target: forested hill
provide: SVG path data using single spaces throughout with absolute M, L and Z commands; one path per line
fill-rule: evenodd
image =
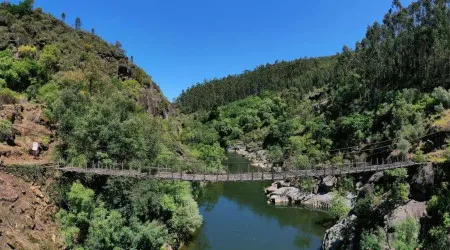
M 266 91 L 279 91 L 284 89 L 293 88 L 302 93 L 306 93 L 311 90 L 325 85 L 331 77 L 333 68 L 336 63 L 336 56 L 306 59 L 300 59 L 288 62 L 284 61 L 259 66 L 252 71 L 245 71 L 244 73 L 236 75 L 230 75 L 221 79 L 215 79 L 194 85 L 185 91 L 177 98 L 176 103 L 183 112 L 189 113 L 201 110 L 206 110 L 233 102 L 247 97 L 253 95 L 260 95 Z
M 1 70 L 6 71 L 10 69 L 8 65 L 11 58 L 22 59 L 20 63 L 11 63 L 12 70 L 16 70 L 17 74 L 6 74 L 0 72 L 0 76 L 3 80 L 2 85 L 18 92 L 26 92 L 29 100 L 35 98 L 40 87 L 50 80 L 72 80 L 81 82 L 86 86 L 86 90 L 91 93 L 97 93 L 105 86 L 105 82 L 127 81 L 127 85 L 139 92 L 137 97 L 144 108 L 154 115 L 166 115 L 169 104 L 158 87 L 147 74 L 127 57 L 118 40 L 115 44 L 109 44 L 95 34 L 95 28 L 85 31 L 81 19 L 71 20 L 65 20 L 65 13 L 62 13 L 59 19 L 45 13 L 39 8 L 33 10 L 32 5 L 33 1 L 25 1 L 18 5 L 12 5 L 6 2 L 0 4 L 0 51 L 3 51 Z M 74 29 L 66 23 L 73 24 Z
M 421 1 L 415 2 L 408 7 L 402 7 L 398 1 L 394 1 L 393 6 L 385 16 L 382 23 L 375 23 L 367 29 L 366 36 L 360 41 L 356 43 L 354 50 L 344 47 L 343 52 L 333 57 L 302 59 L 291 62 L 283 62 L 259 67 L 252 71 L 247 71 L 242 74 L 209 81 L 201 84 L 197 84 L 183 92 L 176 101 L 182 111 L 189 113 L 201 109 L 208 109 L 219 106 L 254 95 L 258 95 L 267 90 L 277 91 L 295 87 L 302 93 L 329 84 L 336 87 L 336 98 L 351 100 L 355 94 L 360 95 L 360 91 L 367 95 L 369 101 L 373 101 L 376 89 L 398 89 L 412 87 L 428 91 L 437 86 L 448 87 L 450 83 L 450 54 L 448 1 Z M 351 88 L 346 89 L 343 84 Z

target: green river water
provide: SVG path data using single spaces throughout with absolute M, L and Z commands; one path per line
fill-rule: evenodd
M 271 182 L 236 182 L 234 183 L 213 183 L 208 185 L 204 194 L 199 200 L 200 211 L 204 220 L 203 226 L 199 229 L 194 238 L 187 246 L 186 250 L 202 250 L 206 249 L 219 250 L 241 249 L 252 250 L 278 249 L 282 250 L 299 249 L 319 249 L 325 229 L 320 223 L 329 217 L 324 213 L 293 206 L 281 207 L 268 204 L 262 188 L 269 186 Z M 246 167 L 245 159 L 231 152 L 227 164 L 242 164 L 242 166 L 233 165 L 231 169 Z

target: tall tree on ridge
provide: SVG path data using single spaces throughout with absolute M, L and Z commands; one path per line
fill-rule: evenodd
M 75 20 L 75 29 L 77 30 L 81 30 L 82 24 L 81 20 L 78 16 Z

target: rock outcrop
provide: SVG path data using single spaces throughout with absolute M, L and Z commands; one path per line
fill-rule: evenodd
M 288 203 L 295 204 L 299 204 L 311 207 L 322 209 L 327 209 L 331 206 L 331 202 L 334 194 L 329 192 L 327 193 L 316 193 L 318 194 L 303 191 L 296 187 L 293 182 L 278 181 L 273 183 L 268 187 L 264 190 L 268 198 L 268 203 L 279 204 L 284 204 Z M 347 196 L 348 204 L 350 206 L 352 206 L 353 195 L 349 193 Z
M 323 238 L 321 249 L 329 250 L 340 249 L 353 249 L 350 245 L 345 248 L 342 247 L 344 239 L 348 242 L 352 242 L 354 237 L 354 225 L 353 227 L 354 221 L 358 218 L 354 215 L 350 216 L 340 221 L 332 227 L 326 230 L 325 234 Z
M 243 156 L 251 161 L 251 165 L 254 167 L 263 168 L 271 168 L 272 164 L 268 162 L 268 158 L 267 160 L 268 155 L 266 150 L 264 150 L 256 148 L 251 148 L 244 145 L 244 144 L 239 143 L 227 149 L 231 152 L 235 152 L 238 154 Z
M 426 203 L 413 200 L 409 200 L 405 205 L 397 207 L 391 214 L 390 216 L 386 217 L 386 223 L 390 229 L 391 228 L 395 225 L 395 224 L 404 220 L 411 217 L 420 220 L 420 218 L 427 216 L 426 207 Z
M 45 187 L 43 187 L 26 182 L 19 178 L 12 175 L 0 172 L 0 249 L 25 249 L 29 250 L 48 249 L 62 249 L 63 247 L 58 227 L 54 219 L 54 214 L 59 210 L 51 201 L 50 197 L 43 191 Z
M 428 164 L 420 168 L 417 174 L 413 176 L 411 184 L 411 195 L 413 199 L 420 201 L 424 201 L 429 199 L 430 197 L 430 192 L 433 186 L 434 182 L 434 177 L 435 175 L 432 164 Z

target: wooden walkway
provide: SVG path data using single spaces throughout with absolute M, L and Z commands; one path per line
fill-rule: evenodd
M 144 179 L 177 180 L 190 181 L 228 182 L 245 181 L 283 180 L 292 177 L 318 177 L 330 175 L 336 176 L 346 174 L 353 174 L 369 172 L 373 172 L 421 165 L 421 163 L 417 163 L 410 160 L 391 163 L 384 163 L 373 165 L 366 163 L 358 163 L 346 164 L 339 166 L 330 166 L 305 170 L 278 171 L 264 171 L 258 170 L 239 173 L 231 173 L 227 172 L 217 173 L 190 173 L 167 168 L 150 168 L 150 173 L 145 173 L 135 170 L 128 170 L 101 168 L 58 167 L 58 169 L 63 172 L 104 175 L 111 176 L 117 176 Z

